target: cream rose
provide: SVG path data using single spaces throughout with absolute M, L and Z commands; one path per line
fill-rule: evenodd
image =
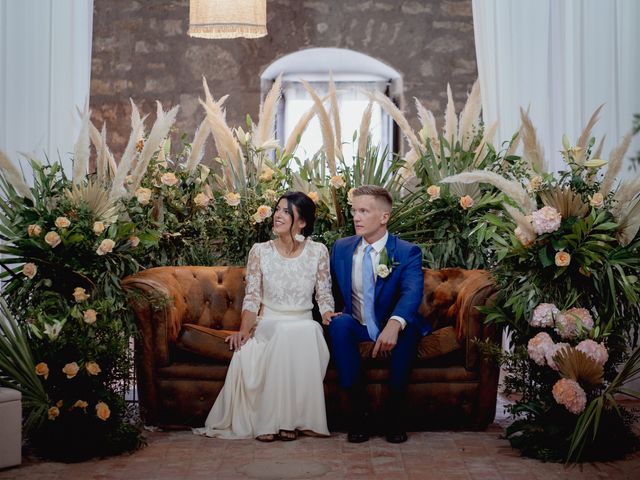
M 134 235 L 129 237 L 129 242 L 132 248 L 136 248 L 139 245 L 140 241 L 139 237 L 138 237 Z
M 571 260 L 571 256 L 568 252 L 560 251 L 556 253 L 555 258 L 555 262 L 556 266 L 560 267 L 564 267 L 569 265 Z
M 71 224 L 70 220 L 66 217 L 62 216 L 63 217 L 57 217 L 55 221 L 55 226 L 58 228 L 68 228 Z
M 35 373 L 39 376 L 43 376 L 45 380 L 48 378 L 49 374 L 49 368 L 47 364 L 43 362 L 39 362 L 35 367 Z
M 109 418 L 111 413 L 109 408 L 107 404 L 103 402 L 98 402 L 95 408 L 97 417 L 102 420 L 105 421 Z
M 44 238 L 45 242 L 53 248 L 57 247 L 61 242 L 61 239 L 57 232 L 51 231 L 46 234 Z
M 604 197 L 602 193 L 598 192 L 593 194 L 590 198 L 590 205 L 594 207 L 595 208 L 599 208 L 603 206 L 604 201 Z
M 101 243 L 96 251 L 97 255 L 104 255 L 112 252 L 115 245 L 115 242 L 111 239 L 104 239 Z
M 97 363 L 92 361 L 86 363 L 85 367 L 87 371 L 90 375 L 97 375 L 101 373 L 101 369 Z
M 275 190 L 271 189 L 267 189 L 264 193 L 263 196 L 267 201 L 274 202 L 277 198 L 277 193 Z
M 40 235 L 42 230 L 42 229 L 39 225 L 35 224 L 32 224 L 27 227 L 27 232 L 29 237 L 36 237 Z
M 230 206 L 234 207 L 239 205 L 241 197 L 240 194 L 233 192 L 228 192 L 224 197 L 226 203 Z
M 266 205 L 260 205 L 254 215 L 254 219 L 255 218 L 257 223 L 260 223 L 272 215 L 272 208 Z
M 88 405 L 89 404 L 85 401 L 81 400 L 77 400 L 73 405 L 72 407 L 75 408 L 79 408 L 85 410 Z
M 100 235 L 104 232 L 105 228 L 105 224 L 101 221 L 95 221 L 93 225 L 93 230 L 96 235 Z
M 88 324 L 93 324 L 96 322 L 97 318 L 97 312 L 93 309 L 89 309 L 84 312 L 83 317 L 84 322 Z
M 518 226 L 514 231 L 514 234 L 517 240 L 526 248 L 532 245 L 535 240 L 535 236 L 533 236 L 528 232 Z
M 390 271 L 386 264 L 378 264 L 376 268 L 376 272 L 377 276 L 384 279 L 385 278 L 390 274 Z
M 339 175 L 335 175 L 334 177 L 333 175 L 329 181 L 329 183 L 333 188 L 337 189 L 342 188 L 346 185 L 345 181 L 343 177 Z
M 168 186 L 172 186 L 176 185 L 179 181 L 175 174 L 170 172 L 166 172 L 168 173 L 163 174 L 160 179 L 161 183 Z
M 307 194 L 307 195 L 314 203 L 318 203 L 319 199 L 319 196 L 317 192 L 313 191 L 312 191 Z
M 466 196 L 461 197 L 459 203 L 462 208 L 466 210 L 467 209 L 471 208 L 474 204 L 474 202 L 473 198 L 468 195 L 464 195 Z
M 210 201 L 209 197 L 203 193 L 201 192 L 194 197 L 194 203 L 197 207 L 204 208 L 208 206 Z
M 426 189 L 427 193 L 430 197 L 430 201 L 433 201 L 440 198 L 440 187 L 436 185 L 431 185 Z
M 355 189 L 356 188 L 351 188 L 347 193 L 347 198 L 348 204 L 352 204 L 353 198 L 353 193 Z
M 30 263 L 25 263 L 23 267 L 22 272 L 27 278 L 32 279 L 33 279 L 37 272 L 37 267 L 34 263 L 28 262 Z
M 60 412 L 59 408 L 55 406 L 48 408 L 48 419 L 50 420 L 54 420 L 59 416 Z
M 73 295 L 74 299 L 77 303 L 81 303 L 87 300 L 90 296 L 91 295 L 87 294 L 85 289 L 81 287 L 76 287 L 74 290 Z
M 263 182 L 268 182 L 272 180 L 273 178 L 274 171 L 270 168 L 265 166 L 266 167 L 263 167 L 262 171 L 259 177 L 259 180 Z
M 77 363 L 75 362 L 70 362 L 72 363 L 68 363 L 63 367 L 62 372 L 66 375 L 68 379 L 74 378 L 77 374 L 79 371 L 79 367 Z
M 152 194 L 151 190 L 147 188 L 141 187 L 142 188 L 138 188 L 135 192 L 135 195 L 138 202 L 142 205 L 147 205 L 150 201 Z

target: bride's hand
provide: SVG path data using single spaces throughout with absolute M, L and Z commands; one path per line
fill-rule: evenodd
M 337 312 L 327 311 L 329 312 L 325 312 L 322 316 L 322 324 L 328 326 L 331 322 L 332 318 L 341 314 L 341 312 Z
M 229 343 L 230 350 L 238 351 L 246 342 L 250 338 L 250 334 L 240 331 L 232 334 L 225 339 L 225 343 Z

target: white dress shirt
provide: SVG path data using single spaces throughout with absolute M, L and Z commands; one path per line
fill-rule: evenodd
M 354 252 L 352 266 L 352 314 L 355 319 L 359 321 L 362 325 L 367 325 L 363 315 L 364 309 L 364 298 L 362 280 L 362 268 L 365 248 L 369 245 L 363 237 L 362 240 Z M 373 267 L 375 272 L 380 259 L 380 255 L 386 245 L 389 235 L 387 231 L 382 238 L 372 244 L 372 249 L 370 253 Z M 396 316 L 390 318 L 397 320 L 401 325 L 403 330 L 407 322 L 403 318 Z M 374 282 L 377 281 L 377 275 L 374 275 Z M 383 322 L 386 319 L 378 319 L 379 322 Z

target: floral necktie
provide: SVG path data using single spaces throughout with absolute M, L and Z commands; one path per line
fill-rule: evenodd
M 370 338 L 374 341 L 376 341 L 379 334 L 379 329 L 375 318 L 374 301 L 375 286 L 373 265 L 371 257 L 371 251 L 373 247 L 371 245 L 367 245 L 364 252 L 364 256 L 362 266 L 362 282 L 364 302 L 364 313 L 365 321 Z

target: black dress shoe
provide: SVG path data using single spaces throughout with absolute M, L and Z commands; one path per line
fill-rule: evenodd
M 397 432 L 399 431 L 396 431 L 392 432 L 387 432 L 385 435 L 387 442 L 392 443 L 403 443 L 407 441 L 408 439 L 407 433 L 403 431 Z
M 349 443 L 361 443 L 365 442 L 369 440 L 369 434 L 365 432 L 358 430 L 351 430 L 353 431 L 349 431 L 347 435 L 347 439 Z

